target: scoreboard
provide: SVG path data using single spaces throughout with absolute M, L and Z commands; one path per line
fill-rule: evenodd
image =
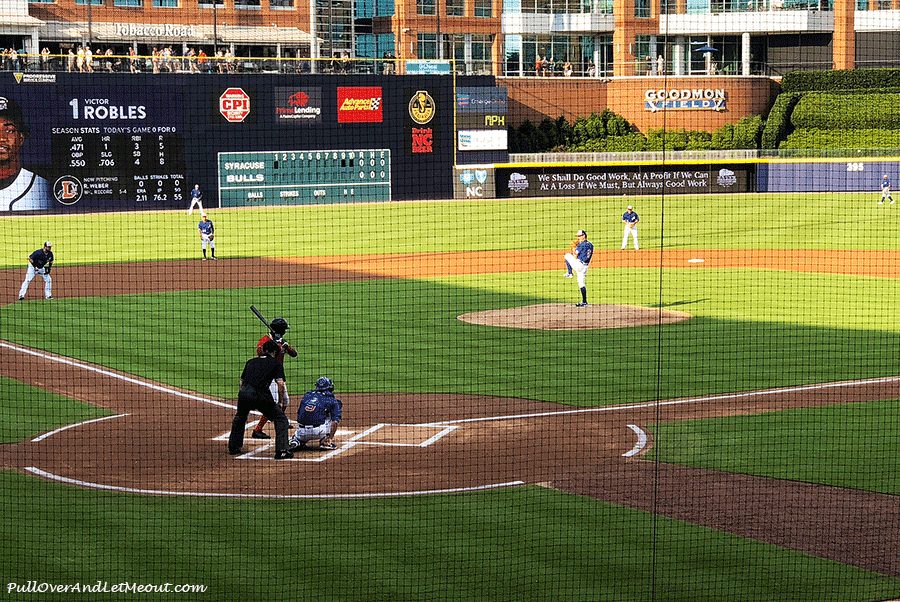
M 60 203 L 97 207 L 123 200 L 157 206 L 181 206 L 190 187 L 186 186 L 183 143 L 174 126 L 134 127 L 117 127 L 100 126 L 56 128 L 52 129 L 51 148 L 53 165 L 64 174 L 54 183 L 55 195 Z M 70 199 L 61 194 L 63 180 L 69 181 L 64 187 L 72 191 Z
M 294 205 L 391 201 L 391 149 L 344 150 L 309 150 L 242 152 L 223 152 L 218 154 L 218 178 L 220 207 L 256 205 Z

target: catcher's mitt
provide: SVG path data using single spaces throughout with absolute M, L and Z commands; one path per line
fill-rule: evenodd
M 211 241 L 214 240 L 214 235 L 209 235 L 207 239 Z

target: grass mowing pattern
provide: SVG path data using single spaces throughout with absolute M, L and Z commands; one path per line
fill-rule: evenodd
M 0 376 L 0 405 L 4 419 L 0 423 L 0 443 L 14 443 L 54 429 L 58 427 L 108 415 L 110 412 L 40 389 Z
M 211 586 L 207 594 L 192 599 L 276 599 L 393 600 L 451 599 L 456 600 L 646 600 L 649 596 L 651 517 L 646 513 L 540 488 L 455 496 L 359 501 L 243 501 L 135 496 L 80 490 L 20 475 L 0 472 L 0 495 L 6 512 L 0 563 L 7 567 L 5 583 L 36 579 L 60 583 L 81 582 L 199 583 Z M 741 591 L 741 600 L 884 599 L 899 590 L 900 580 L 660 517 L 657 580 L 665 586 L 665 599 L 724 600 Z M 281 575 L 298 574 L 309 591 L 297 592 Z M 327 524 L 355 537 L 329 537 Z M 287 519 L 293 530 L 282 529 Z
M 310 387 L 320 374 L 333 376 L 339 391 L 409 391 L 493 394 L 592 406 L 656 399 L 656 356 L 645 351 L 656 343 L 656 327 L 566 332 L 523 330 L 478 326 L 460 322 L 456 316 L 467 311 L 576 300 L 576 286 L 560 277 L 560 272 L 455 277 L 428 281 L 388 280 L 305 286 L 170 293 L 114 297 L 55 300 L 52 306 L 42 303 L 15 304 L 1 309 L 0 336 L 190 389 L 225 397 L 235 396 L 235 379 L 244 361 L 253 354 L 261 328 L 247 309 L 250 304 L 276 309 L 292 322 L 289 339 L 300 351 L 300 360 L 286 362 L 287 380 L 295 393 Z M 666 270 L 666 306 L 693 313 L 693 320 L 664 328 L 663 398 L 679 397 L 896 374 L 896 362 L 891 350 L 900 327 L 889 312 L 871 310 L 899 306 L 896 289 L 881 279 L 744 270 Z M 588 275 L 592 303 L 655 304 L 656 270 L 597 270 Z M 576 350 L 591 369 L 572 371 L 572 355 Z
M 817 408 L 796 409 L 767 414 L 664 423 L 654 430 L 655 447 L 645 457 L 702 468 L 832 485 L 896 495 L 900 495 L 900 438 L 900 399 Z
M 409 253 L 480 250 L 566 249 L 577 228 L 584 228 L 598 250 L 619 248 L 622 234 L 620 220 L 626 204 L 633 204 L 641 217 L 640 234 L 643 249 L 659 247 L 661 215 L 658 199 L 603 197 L 591 199 L 544 199 L 505 201 L 406 202 L 374 204 L 210 210 L 216 229 L 217 253 L 222 257 L 315 256 L 354 253 Z M 674 195 L 666 198 L 666 248 L 801 249 L 895 249 L 900 235 L 900 211 L 889 213 L 872 202 L 861 202 L 860 194 L 808 193 L 800 194 L 733 194 L 724 201 L 719 195 Z M 0 217 L 0 267 L 24 268 L 26 256 L 45 240 L 52 239 L 59 269 L 75 264 L 198 258 L 197 217 L 189 217 L 180 211 Z M 860 236 L 849 225 L 866 223 L 866 236 Z M 867 201 L 880 199 L 877 180 Z

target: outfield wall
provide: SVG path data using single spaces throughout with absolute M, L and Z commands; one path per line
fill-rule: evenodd
M 205 207 L 331 203 L 450 197 L 455 146 L 454 115 L 454 85 L 466 86 L 469 100 L 482 98 L 471 91 L 481 88 L 495 90 L 493 77 L 454 78 L 445 76 L 396 77 L 336 75 L 248 75 L 188 76 L 177 74 L 57 73 L 21 74 L 0 74 L 0 96 L 10 104 L 23 131 L 31 130 L 21 146 L 22 165 L 39 177 L 22 185 L 0 190 L 0 211 L 33 209 L 59 211 L 187 208 L 193 184 L 201 185 Z M 504 160 L 507 152 L 490 150 L 495 133 L 486 126 L 466 134 L 467 154 L 479 160 Z M 505 92 L 498 99 L 505 115 Z
M 893 182 L 897 182 L 900 177 L 900 160 L 864 161 L 852 159 L 824 162 L 778 162 L 760 163 L 757 167 L 758 190 L 768 192 L 843 192 L 880 190 L 883 175 L 888 174 Z

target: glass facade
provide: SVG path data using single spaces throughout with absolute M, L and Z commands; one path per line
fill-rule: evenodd
M 613 14 L 613 0 L 504 0 L 504 11 L 510 13 L 532 13 L 555 14 L 581 14 L 586 13 Z
M 352 0 L 315 0 L 315 35 L 323 40 L 320 44 L 320 56 L 327 58 L 331 57 L 352 56 L 353 50 L 353 5 Z
M 612 35 L 583 35 L 561 36 L 527 35 L 505 35 L 504 63 L 506 75 L 520 75 L 533 76 L 539 74 L 550 76 L 562 76 L 562 64 L 568 61 L 572 64 L 574 76 L 608 76 L 612 74 Z M 536 69 L 537 56 L 548 59 L 547 69 Z

